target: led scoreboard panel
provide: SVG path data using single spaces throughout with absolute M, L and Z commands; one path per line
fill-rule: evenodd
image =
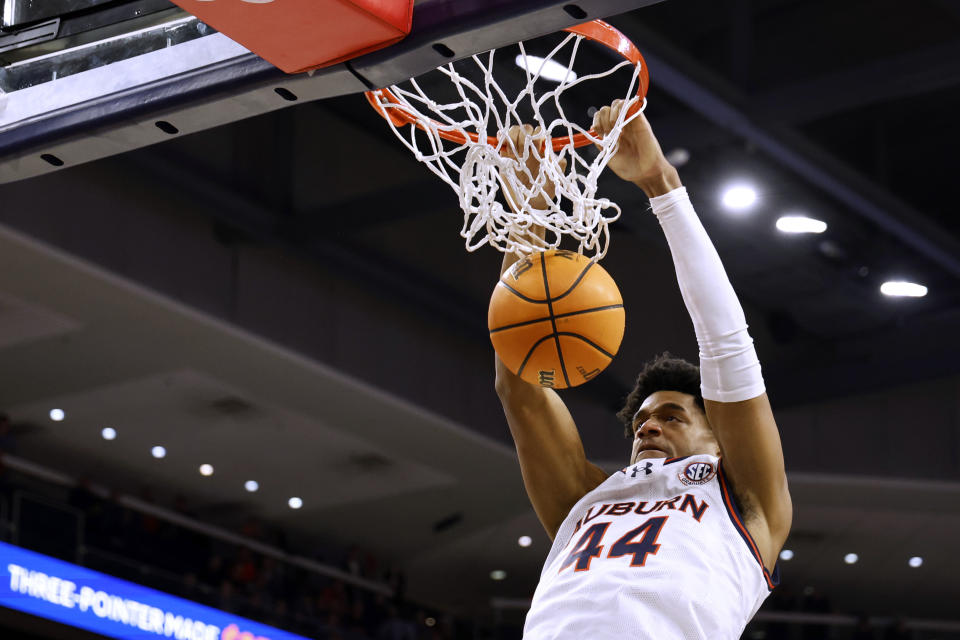
M 167 638 L 178 640 L 308 640 L 303 637 L 82 567 L 0 542 L 0 606 L 16 610 L 120 640 L 156 640 Z

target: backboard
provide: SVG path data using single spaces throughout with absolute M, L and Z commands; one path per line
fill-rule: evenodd
M 552 32 L 589 20 L 619 13 L 655 3 L 660 0 L 585 0 L 574 4 L 548 0 L 421 0 L 415 4 L 411 34 L 397 44 L 343 63 L 308 73 L 288 75 L 166 0 L 138 0 L 105 4 L 90 0 L 57 0 L 41 15 L 29 14 L 25 0 L 3 0 L 4 21 L 0 40 L 0 183 L 24 179 L 289 106 L 294 103 L 357 93 L 389 85 L 433 69 L 443 63 Z M 74 18 L 82 8 L 83 23 Z

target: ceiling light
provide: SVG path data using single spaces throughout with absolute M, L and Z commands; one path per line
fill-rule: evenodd
M 497 581 L 501 581 L 505 579 L 507 575 L 504 570 L 493 570 L 490 574 L 490 579 Z
M 532 538 L 529 536 L 524 535 L 524 536 L 519 537 L 518 542 L 519 546 L 524 547 L 529 547 L 532 543 Z
M 776 222 L 776 228 L 782 232 L 798 234 L 809 233 L 817 234 L 822 233 L 828 228 L 825 222 L 801 215 L 781 216 Z
M 158 459 L 165 457 L 166 453 L 166 449 L 162 446 L 154 446 L 151 450 L 152 456 Z
M 208 464 L 202 464 L 199 468 L 200 474 L 204 476 L 210 476 L 214 473 L 214 469 L 212 465 Z
M 534 76 L 539 73 L 539 77 L 548 80 L 555 82 L 572 82 L 576 80 L 578 76 L 575 72 L 563 65 L 551 59 L 545 59 L 537 56 L 518 54 L 515 59 L 515 64 L 522 69 L 526 70 Z
M 887 281 L 882 284 L 880 289 L 882 294 L 892 297 L 922 297 L 926 295 L 928 291 L 927 287 L 919 284 L 906 281 Z
M 908 562 L 909 566 L 913 568 L 919 568 L 923 563 L 922 557 L 916 556 L 910 558 Z
M 299 509 L 302 507 L 303 503 L 302 499 L 298 497 L 291 497 L 288 501 L 289 507 L 293 509 Z
M 858 561 L 859 557 L 856 553 L 849 553 L 844 556 L 844 562 L 847 564 L 854 564 Z
M 107 428 L 102 429 L 101 434 L 103 439 L 108 440 L 113 440 L 117 437 L 117 433 L 115 429 L 110 427 L 105 427 Z
M 63 410 L 56 408 L 50 410 L 49 415 L 50 419 L 57 422 L 65 420 L 65 413 Z
M 789 549 L 784 549 L 780 552 L 779 557 L 780 559 L 786 561 L 793 559 L 794 555 L 793 551 Z
M 729 186 L 724 192 L 722 196 L 722 203 L 728 209 L 734 211 L 744 211 L 752 207 L 755 203 L 757 199 L 757 192 L 752 186 L 740 184 Z
M 257 481 L 253 480 L 249 480 L 244 483 L 244 487 L 246 491 L 251 492 L 255 492 L 259 489 L 259 485 Z
M 687 164 L 690 159 L 690 153 L 687 149 L 680 147 L 673 149 L 666 154 L 666 158 L 669 163 L 675 167 L 679 168 Z

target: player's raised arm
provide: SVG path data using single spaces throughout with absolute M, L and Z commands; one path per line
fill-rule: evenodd
M 516 448 L 526 491 L 537 515 L 552 540 L 571 507 L 584 495 L 601 483 L 607 476 L 603 470 L 587 461 L 576 425 L 566 406 L 554 390 L 529 384 L 513 373 L 496 357 L 496 387 Z M 516 149 L 523 149 L 522 138 L 532 133 L 529 127 L 525 129 L 516 127 L 510 131 Z M 505 255 L 501 271 L 501 275 L 519 259 L 517 255 Z M 532 206 L 544 206 L 533 201 Z
M 683 298 L 694 325 L 700 352 L 701 390 L 708 420 L 721 448 L 724 470 L 745 513 L 746 524 L 758 545 L 766 567 L 772 570 L 791 525 L 792 513 L 779 434 L 765 390 L 758 360 L 742 309 L 717 253 L 696 214 L 674 168 L 666 161 L 648 122 L 641 112 L 621 133 L 618 152 L 608 165 L 622 178 L 635 183 L 647 194 L 669 244 Z M 601 136 L 608 130 L 623 102 L 618 101 L 595 114 L 594 128 Z

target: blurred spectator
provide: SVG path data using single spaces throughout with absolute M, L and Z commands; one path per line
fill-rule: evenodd
M 223 579 L 220 584 L 217 608 L 232 613 L 240 613 L 240 603 L 233 585 L 228 579 Z
M 390 606 L 387 618 L 381 625 L 377 634 L 377 640 L 416 640 L 416 635 L 412 625 L 408 622 L 400 618 L 398 610 L 396 606 Z
M 240 549 L 239 555 L 230 572 L 232 580 L 238 584 L 245 592 L 249 592 L 256 583 L 258 576 L 257 566 L 250 548 L 245 547 Z
M 219 585 L 222 580 L 225 576 L 225 571 L 223 558 L 217 554 L 210 556 L 204 569 L 201 575 L 202 580 L 205 584 L 212 585 Z
M 352 634 L 368 636 L 372 630 L 369 626 L 365 607 L 362 599 L 356 598 L 352 603 L 345 625 L 346 629 Z

